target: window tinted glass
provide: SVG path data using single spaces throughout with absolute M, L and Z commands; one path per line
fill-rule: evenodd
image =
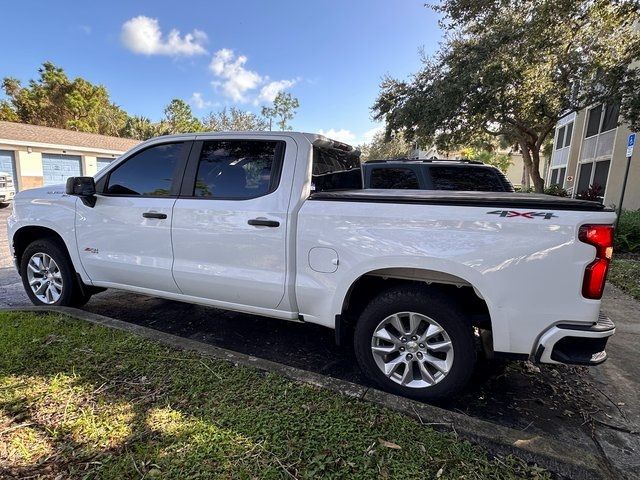
M 417 176 L 414 171 L 408 168 L 374 168 L 371 173 L 370 184 L 370 188 L 376 189 L 418 189 L 420 188 Z
M 572 132 L 573 128 L 573 121 L 566 126 L 566 129 L 565 140 L 564 145 L 565 147 L 570 145 L 571 141 Z
M 601 132 L 604 132 L 616 128 L 617 126 L 619 111 L 619 104 L 615 103 L 615 104 L 606 105 L 604 117 Z
M 589 113 L 587 127 L 585 137 L 589 137 L 598 134 L 602 110 L 602 105 L 597 105 L 599 106 L 593 108 L 589 110 Z
M 277 141 L 245 140 L 218 140 L 204 142 L 199 162 L 193 196 L 201 197 L 222 198 L 252 198 L 267 194 L 277 187 L 279 162 L 275 161 L 284 151 L 284 143 Z
M 577 186 L 577 195 L 580 196 L 586 194 L 590 184 L 590 180 L 592 171 L 593 163 L 581 164 L 580 168 Z
M 550 185 L 553 185 L 558 183 L 558 169 L 552 169 L 551 172 Z
M 429 171 L 431 176 L 432 188 L 436 190 L 480 191 L 505 191 L 506 189 L 497 172 L 492 168 L 468 166 L 458 167 L 430 166 Z
M 557 136 L 555 149 L 559 149 L 562 148 L 564 144 L 565 127 L 564 126 L 559 129 Z
M 603 197 L 607 183 L 610 164 L 610 160 L 605 161 L 600 161 L 596 162 L 594 177 L 592 184 L 596 187 L 600 187 L 601 188 L 600 192 Z
M 183 143 L 173 143 L 154 146 L 134 155 L 110 173 L 107 186 L 105 192 L 109 194 L 133 195 L 167 196 L 171 194 L 171 189 L 176 169 L 179 164 Z
M 564 186 L 564 182 L 566 171 L 566 167 L 559 169 L 558 182 L 557 180 L 558 185 L 563 186 Z
M 360 161 L 360 151 L 349 148 L 342 148 L 322 147 L 314 146 L 313 153 L 312 178 L 312 190 L 317 192 L 321 191 L 351 189 L 363 189 L 362 175 Z

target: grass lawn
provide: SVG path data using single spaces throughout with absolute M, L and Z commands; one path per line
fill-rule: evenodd
M 513 458 L 489 458 L 481 448 L 434 430 L 402 415 L 377 406 L 250 369 L 176 350 L 126 333 L 91 325 L 60 315 L 0 312 L 0 478 L 171 478 L 180 479 L 211 478 L 308 478 L 321 476 L 335 478 L 548 478 L 547 473 Z
M 636 300 L 640 300 L 640 261 L 631 259 L 613 259 L 608 276 L 608 280 L 619 288 L 635 298 Z

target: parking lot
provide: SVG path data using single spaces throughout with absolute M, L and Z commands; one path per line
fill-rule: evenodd
M 638 304 L 609 286 L 605 300 L 605 310 L 618 325 L 618 333 L 609 344 L 610 361 L 599 367 L 537 366 L 523 362 L 507 363 L 482 360 L 478 365 L 471 386 L 459 397 L 441 406 L 510 427 L 551 437 L 580 447 L 604 458 L 613 465 L 630 473 L 640 467 L 639 450 L 640 411 L 638 401 L 640 371 L 637 364 L 637 349 L 634 343 L 640 332 L 634 321 L 638 313 Z M 336 348 L 332 331 L 318 326 L 269 319 L 123 292 L 107 291 L 96 296 L 83 308 L 89 311 L 304 369 L 366 385 L 349 347 Z M 9 256 L 5 224 L 11 208 L 0 209 L 0 306 L 15 307 L 30 304 Z

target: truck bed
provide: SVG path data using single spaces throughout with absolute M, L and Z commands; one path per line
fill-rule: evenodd
M 404 190 L 366 189 L 364 190 L 346 190 L 321 192 L 313 193 L 308 199 L 317 200 L 351 202 L 382 203 L 417 204 L 446 205 L 480 207 L 541 209 L 581 211 L 614 211 L 597 202 L 540 194 L 509 192 L 476 192 L 421 190 Z

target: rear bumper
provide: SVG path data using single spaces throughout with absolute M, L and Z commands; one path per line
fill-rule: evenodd
M 615 325 L 610 319 L 601 313 L 597 322 L 591 325 L 559 324 L 553 326 L 544 332 L 539 341 L 535 353 L 535 360 L 540 363 L 590 365 L 598 365 L 607 359 L 605 348 L 609 337 L 615 333 Z

